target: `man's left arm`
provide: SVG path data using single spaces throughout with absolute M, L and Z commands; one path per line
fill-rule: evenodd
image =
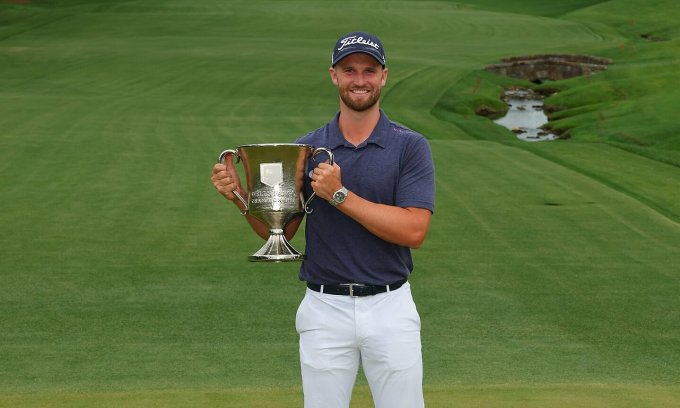
M 348 190 L 347 198 L 335 208 L 355 220 L 372 233 L 382 239 L 391 243 L 412 248 L 419 248 L 422 244 L 429 228 L 432 213 L 430 209 L 407 205 L 403 207 L 372 202 L 358 195 L 352 191 Z M 341 168 L 336 164 L 320 163 L 313 172 L 311 186 L 319 197 L 326 200 L 330 200 L 334 192 L 342 188 Z
M 400 207 L 374 203 L 367 200 L 350 191 L 345 201 L 336 208 L 362 225 L 369 231 L 380 238 L 391 243 L 415 249 L 421 246 L 428 231 L 432 214 L 429 209 L 413 207 Z

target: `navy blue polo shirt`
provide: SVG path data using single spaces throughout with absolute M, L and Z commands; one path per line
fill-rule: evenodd
M 418 207 L 433 211 L 435 193 L 434 168 L 430 147 L 424 136 L 389 120 L 381 109 L 379 122 L 367 140 L 357 147 L 346 141 L 338 126 L 339 113 L 326 125 L 300 138 L 296 142 L 332 150 L 335 161 L 341 168 L 343 185 L 351 192 L 372 202 L 401 207 Z M 311 203 L 312 213 L 307 215 L 305 233 L 307 258 L 302 262 L 299 279 L 317 284 L 358 283 L 381 285 L 389 284 L 407 277 L 413 269 L 413 265 L 410 248 L 386 242 L 371 233 L 358 223 L 324 200 L 317 197 Z M 308 198 L 313 191 L 310 185 L 309 171 L 319 163 L 309 159 L 305 180 L 305 193 Z M 324 154 L 319 154 L 318 158 L 325 160 Z

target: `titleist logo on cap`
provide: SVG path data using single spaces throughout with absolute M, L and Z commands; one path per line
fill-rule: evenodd
M 335 44 L 333 51 L 331 63 L 333 67 L 339 61 L 351 54 L 358 53 L 364 53 L 369 55 L 376 59 L 384 68 L 385 64 L 385 56 L 382 43 L 379 38 L 371 34 L 363 32 L 351 32 L 340 37 Z
M 380 47 L 379 45 L 369 39 L 365 39 L 359 35 L 359 37 L 355 36 L 350 36 L 340 40 L 341 45 L 338 47 L 338 51 L 341 51 L 347 46 L 355 44 L 361 44 L 369 46 L 375 48 L 377 51 Z

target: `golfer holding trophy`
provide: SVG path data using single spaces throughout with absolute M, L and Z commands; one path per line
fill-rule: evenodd
M 339 95 L 339 111 L 331 121 L 288 145 L 247 145 L 223 152 L 213 169 L 212 182 L 218 191 L 237 206 L 255 232 L 268 242 L 262 249 L 250 257 L 251 261 L 301 260 L 299 277 L 308 286 L 296 315 L 305 408 L 348 408 L 356 376 L 361 363 L 377 408 L 423 408 L 420 320 L 411 292 L 409 277 L 413 269 L 411 250 L 420 247 L 426 237 L 434 207 L 434 168 L 429 144 L 422 135 L 390 120 L 379 106 L 380 93 L 387 81 L 388 71 L 382 42 L 375 36 L 364 32 L 353 32 L 338 38 L 332 53 L 330 78 Z M 305 231 L 306 255 L 300 255 L 287 243 L 297 231 L 305 213 L 307 217 Z M 247 180 L 244 188 L 234 164 L 243 161 Z

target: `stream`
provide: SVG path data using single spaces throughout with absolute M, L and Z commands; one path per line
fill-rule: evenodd
M 554 140 L 558 138 L 557 136 L 540 128 L 544 124 L 548 123 L 548 118 L 543 110 L 544 101 L 542 97 L 527 89 L 509 89 L 504 92 L 503 100 L 508 104 L 509 108 L 505 116 L 493 122 L 496 123 L 512 131 L 519 139 L 530 142 Z

